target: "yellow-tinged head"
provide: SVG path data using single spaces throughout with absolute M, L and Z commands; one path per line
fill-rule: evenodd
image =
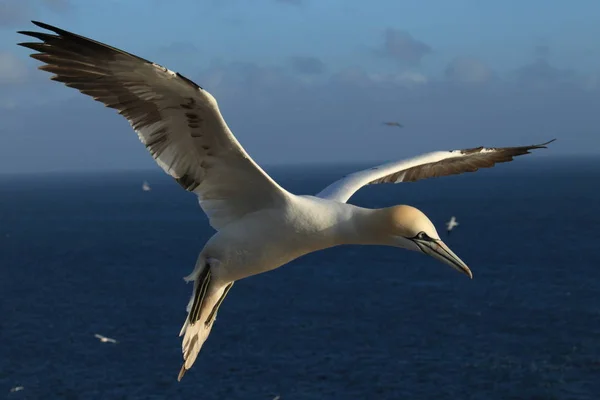
M 448 247 L 440 238 L 433 224 L 425 214 L 416 208 L 406 205 L 400 205 L 379 210 L 378 227 L 386 237 L 386 242 L 394 246 L 422 252 L 431 256 L 449 265 L 460 272 L 464 273 L 471 278 L 473 277 L 472 273 L 466 264 L 455 254 L 451 251 Z

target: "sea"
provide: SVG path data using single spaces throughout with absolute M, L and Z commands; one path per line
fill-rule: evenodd
M 177 383 L 182 358 L 179 334 L 193 286 L 184 282 L 205 242 L 213 233 L 193 194 L 184 191 L 162 171 L 59 173 L 0 176 L 0 399 L 183 399 L 312 400 L 323 399 L 598 400 L 600 391 L 600 157 L 562 157 L 533 154 L 474 173 L 401 184 L 372 185 L 359 190 L 350 202 L 370 208 L 408 203 L 426 212 L 444 240 L 473 270 L 473 281 L 429 256 L 400 249 L 375 246 L 342 246 L 304 256 L 281 268 L 236 282 L 222 306 L 214 327 L 193 368 Z M 367 165 L 272 166 L 266 170 L 288 190 L 301 194 L 313 194 L 345 174 Z M 454 215 L 460 225 L 448 235 L 443 225 Z M 118 343 L 101 343 L 95 333 L 116 339 Z M 142 181 L 149 181 L 152 191 L 142 191 Z

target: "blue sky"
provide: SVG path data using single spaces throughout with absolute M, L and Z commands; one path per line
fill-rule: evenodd
M 529 144 L 557 137 L 561 139 L 552 146 L 552 154 L 599 154 L 600 96 L 600 2 L 588 0 L 558 1 L 391 0 L 369 2 L 352 0 L 106 0 L 99 3 L 85 0 L 0 0 L 0 134 L 4 140 L 0 153 L 0 172 L 151 168 L 154 163 L 124 119 L 75 91 L 48 80 L 50 75 L 35 69 L 37 62 L 28 58 L 29 51 L 14 45 L 22 39 L 15 30 L 37 29 L 28 20 L 39 20 L 112 45 L 154 61 L 191 78 L 215 96 L 228 123 L 242 144 L 259 163 L 350 161 L 387 161 L 434 150 L 488 145 L 493 146 Z M 384 120 L 398 120 L 406 126 L 402 131 L 382 126 Z

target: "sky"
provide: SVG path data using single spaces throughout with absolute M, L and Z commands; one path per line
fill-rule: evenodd
M 16 30 L 38 30 L 29 20 L 39 20 L 131 52 L 185 75 L 214 95 L 230 128 L 252 157 L 260 164 L 355 162 L 386 162 L 431 151 L 486 146 L 528 145 L 557 138 L 547 155 L 600 155 L 600 23 L 600 2 L 593 0 L 518 0 L 491 1 L 471 0 L 380 0 L 371 2 L 354 0 L 121 0 L 0 0 L 0 173 L 154 168 L 154 162 L 125 119 L 79 92 L 49 80 L 50 74 L 37 70 L 38 62 L 28 57 L 30 50 L 15 45 L 29 39 L 17 34 Z M 399 121 L 404 128 L 384 126 L 383 121 Z

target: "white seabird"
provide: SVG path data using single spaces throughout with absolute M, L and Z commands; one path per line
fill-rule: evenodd
M 455 227 L 459 225 L 459 224 L 456 220 L 455 216 L 452 216 L 450 220 L 446 224 L 447 229 L 447 233 L 450 234 L 450 231 Z
M 150 191 L 151 189 L 151 188 L 148 182 L 146 181 L 144 181 L 142 185 L 142 190 L 145 191 Z
M 114 343 L 114 344 L 118 343 L 115 339 L 107 337 L 104 336 L 96 333 L 94 336 L 104 343 Z
M 194 282 L 193 293 L 187 307 L 188 315 L 181 330 L 183 361 L 178 380 L 191 368 L 215 321 L 219 308 L 235 281 L 277 268 L 305 254 L 343 244 L 385 245 L 417 251 L 430 255 L 472 278 L 472 273 L 465 263 L 443 243 L 430 219 L 418 209 L 404 204 L 375 210 L 345 203 L 358 189 L 369 184 L 408 182 L 429 178 L 471 172 L 507 161 L 550 143 L 529 146 L 438 151 L 353 173 L 333 183 L 315 196 L 295 195 L 284 189 L 256 164 L 236 139 L 223 118 L 214 97 L 189 79 L 152 62 L 109 46 L 43 23 L 33 23 L 54 33 L 18 32 L 43 41 L 19 45 L 38 51 L 30 56 L 46 64 L 38 68 L 55 74 L 51 79 L 76 89 L 113 108 L 126 118 L 161 168 L 185 189 L 197 195 L 200 205 L 216 232 L 207 242 L 198 257 L 194 270 L 185 280 Z

